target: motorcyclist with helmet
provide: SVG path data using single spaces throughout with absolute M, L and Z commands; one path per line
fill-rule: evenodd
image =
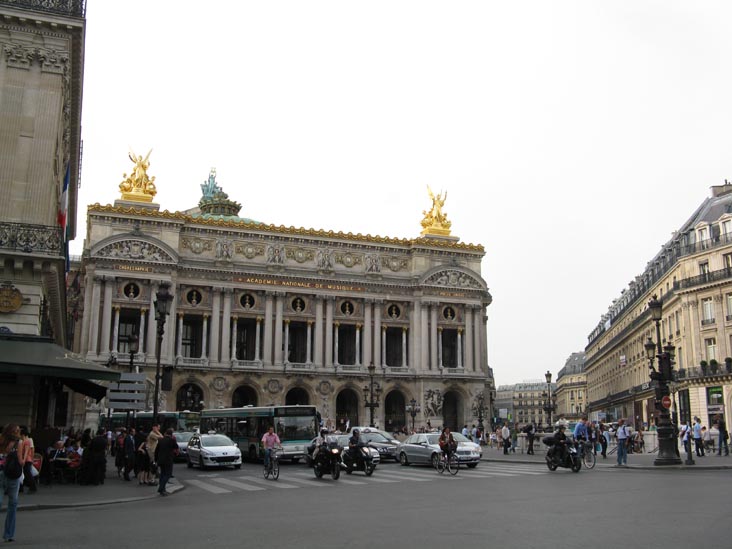
M 558 457 L 559 464 L 563 462 L 567 455 L 567 437 L 565 433 L 565 424 L 559 424 L 557 430 L 553 435 L 553 443 L 549 451 L 552 458 Z M 557 457 L 557 451 L 559 454 Z
M 352 432 L 352 435 L 349 440 L 349 451 L 355 462 L 358 467 L 363 461 L 363 457 L 362 453 L 360 449 L 364 444 L 360 438 L 360 433 L 358 429 L 354 429 Z

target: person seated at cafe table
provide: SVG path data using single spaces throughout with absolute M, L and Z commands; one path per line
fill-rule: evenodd
M 46 481 L 48 484 L 60 470 L 60 477 L 63 481 L 63 470 L 67 468 L 69 460 L 66 450 L 64 448 L 64 441 L 57 441 L 49 450 L 47 454 L 48 474 Z

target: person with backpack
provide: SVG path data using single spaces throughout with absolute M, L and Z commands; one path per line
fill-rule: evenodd
M 16 517 L 19 489 L 24 479 L 23 468 L 18 452 L 21 437 L 20 426 L 13 424 L 8 424 L 0 435 L 0 487 L 1 491 L 0 498 L 4 498 L 4 494 L 8 494 L 8 504 L 3 533 L 3 540 L 7 542 L 14 542 L 16 526 Z

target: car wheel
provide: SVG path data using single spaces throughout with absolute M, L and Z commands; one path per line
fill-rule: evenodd
M 476 463 L 469 463 L 471 464 L 467 464 L 467 467 L 472 469 L 476 468 L 478 464 Z
M 190 459 L 190 457 L 188 457 L 187 460 L 187 468 L 193 468 L 193 465 Z
M 402 452 L 401 452 L 399 456 L 399 461 L 402 466 L 408 466 L 409 464 L 408 457 L 407 459 L 406 453 Z

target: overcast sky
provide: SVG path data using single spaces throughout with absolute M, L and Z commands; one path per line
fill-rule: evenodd
M 81 253 L 87 204 L 114 202 L 123 173 L 130 173 L 129 148 L 140 154 L 153 149 L 149 174 L 155 176 L 161 208 L 173 211 L 196 207 L 211 166 L 217 168 L 219 185 L 243 207 L 240 215 L 268 223 L 405 238 L 420 236 L 422 211 L 430 207 L 426 186 L 449 193 L 444 208 L 460 241 L 484 245 L 486 253 L 481 269 L 494 300 L 488 311 L 488 358 L 498 385 L 542 378 L 547 369 L 556 374 L 572 352 L 583 350 L 600 316 L 716 185 L 731 178 L 732 78 L 731 2 L 627 1 L 481 1 L 477 2 L 383 1 L 127 1 L 88 0 L 82 137 L 84 145 L 79 209 L 81 225 L 71 253 Z

